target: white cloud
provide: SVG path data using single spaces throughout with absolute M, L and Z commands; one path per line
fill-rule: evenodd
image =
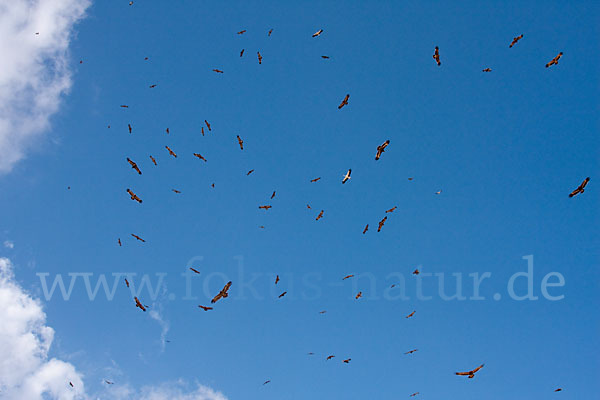
M 161 345 L 161 351 L 164 351 L 166 343 L 166 336 L 170 328 L 170 325 L 168 321 L 165 321 L 160 312 L 154 309 L 149 311 L 149 315 L 151 318 L 158 322 L 161 327 L 161 333 L 160 337 Z
M 54 358 L 49 358 L 48 354 L 54 337 L 54 330 L 45 324 L 46 316 L 39 301 L 33 298 L 16 282 L 11 261 L 6 258 L 0 258 L 0 397 L 4 400 L 87 400 L 91 399 L 120 400 L 228 400 L 223 394 L 203 385 L 195 384 L 192 388 L 182 380 L 151 386 L 146 386 L 137 390 L 127 383 L 118 382 L 105 388 L 102 392 L 94 395 L 86 394 L 82 374 L 70 363 Z M 113 366 L 106 371 L 112 376 L 117 375 L 121 380 L 122 374 L 117 364 L 113 361 Z M 168 324 L 164 322 L 161 316 L 157 313 L 157 319 L 163 328 L 162 340 L 168 329 Z M 73 382 L 74 388 L 69 386 L 69 382 Z
M 5 247 L 9 249 L 13 249 L 14 247 L 14 242 L 7 240 L 3 242 L 4 247 Z
M 0 0 L 0 51 L 3 61 L 0 71 L 0 174 L 9 172 L 15 163 L 23 158 L 27 149 L 31 146 L 37 137 L 49 127 L 49 119 L 59 108 L 61 96 L 71 88 L 71 75 L 68 63 L 68 48 L 75 23 L 83 17 L 90 0 Z

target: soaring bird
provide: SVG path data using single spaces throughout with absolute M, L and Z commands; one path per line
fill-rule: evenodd
M 122 245 L 120 238 L 118 238 L 118 242 L 119 246 L 123 246 Z
M 322 178 L 320 177 L 312 179 L 311 180 L 310 182 L 313 183 L 318 181 Z
M 242 57 L 244 53 L 245 49 L 242 49 L 240 52 L 240 57 Z
M 320 311 L 319 314 L 324 314 L 328 311 L 324 310 L 322 311 Z
M 262 58 L 263 58 L 260 53 L 261 52 L 257 52 L 258 62 L 260 64 L 262 64 Z
M 197 274 L 201 274 L 199 273 L 201 272 L 196 269 L 192 267 L 188 268 L 192 271 Z
M 224 73 L 224 71 L 219 69 L 213 69 L 213 71 L 217 73 L 222 73 L 220 74 Z
M 433 57 L 439 67 L 441 65 L 439 51 L 439 47 L 437 46 L 436 45 L 435 50 Z
M 381 155 L 385 150 L 385 148 L 389 145 L 390 141 L 391 140 L 386 140 L 383 144 L 377 147 L 377 151 L 376 153 L 375 160 L 379 160 L 379 159 Z
M 417 275 L 421 274 L 420 273 L 419 269 L 415 269 L 412 273 L 412 274 Z
M 522 34 L 518 36 L 513 38 L 513 39 L 510 45 L 509 44 L 509 48 L 512 48 L 519 40 L 523 38 L 523 34 Z
M 211 131 L 211 124 L 206 120 L 205 119 L 205 123 L 206 125 L 208 130 Z
M 551 61 L 546 64 L 546 68 L 550 67 L 552 65 L 557 65 L 559 61 L 563 54 L 563 52 L 559 52 L 557 56 L 552 59 Z
M 105 383 L 111 385 L 115 384 L 114 383 L 114 382 L 106 380 L 105 379 Z
M 348 364 L 351 360 L 351 358 L 349 358 L 344 360 L 343 359 L 343 363 L 344 363 Z
M 157 163 L 153 156 L 151 155 L 149 156 L 151 160 L 154 164 L 156 167 Z
M 213 307 L 209 307 L 200 305 L 198 305 L 198 307 L 205 311 L 213 310 Z
M 406 355 L 411 354 L 418 351 L 418 349 L 415 349 L 411 350 L 407 352 L 403 353 Z
M 129 108 L 129 106 L 127 105 L 120 105 L 121 108 Z
M 131 234 L 131 236 L 135 238 L 137 240 L 143 242 L 147 242 L 139 236 L 135 234 Z
M 137 297 L 134 297 L 135 303 L 136 303 L 136 307 L 140 308 L 141 310 L 145 312 L 146 310 L 146 309 L 142 304 Z
M 285 291 L 279 295 L 278 298 L 280 298 L 284 297 L 287 293 L 287 291 Z
M 554 390 L 554 392 L 558 392 L 562 391 L 562 388 L 558 388 Z
M 154 88 L 158 85 L 155 84 L 153 84 L 148 87 L 150 88 Z
M 340 109 L 344 107 L 346 105 L 348 105 L 349 96 L 351 95 L 347 94 L 338 107 L 338 109 Z
M 312 209 L 310 205 L 308 203 L 307 205 L 307 209 Z
M 377 232 L 380 232 L 382 227 L 383 227 L 387 219 L 387 216 L 385 216 L 379 223 L 378 227 Z
M 204 127 L 201 127 L 201 133 L 203 137 L 204 135 Z
M 474 369 L 470 371 L 464 372 L 456 372 L 455 374 L 459 376 L 468 376 L 469 380 L 470 379 L 474 378 L 475 373 L 479 371 L 480 369 L 484 367 L 484 364 L 481 364 L 481 365 Z
M 247 172 L 247 176 L 254 172 L 254 169 L 252 169 Z
M 264 382 L 263 385 L 263 386 L 271 382 L 272 381 L 268 380 Z
M 323 32 L 323 29 L 320 29 L 312 35 L 313 38 L 316 37 L 320 36 Z
M 228 292 L 232 284 L 232 283 L 230 280 L 224 287 L 211 301 L 211 303 L 214 303 L 219 300 L 219 299 L 228 297 Z
M 236 33 L 239 35 L 244 34 L 246 31 L 247 30 L 243 30 Z
M 350 274 L 346 276 L 341 280 L 345 280 L 355 276 L 354 274 Z
M 276 275 L 275 284 L 279 284 L 278 283 L 280 280 L 279 275 Z
M 138 203 L 142 203 L 141 197 L 140 199 L 133 191 L 132 192 L 129 188 L 126 190 L 129 195 L 130 195 L 131 199 L 137 201 Z
M 273 31 L 273 29 L 270 29 L 268 32 L 268 36 L 272 36 L 271 35 Z
M 132 132 L 132 128 L 131 124 L 128 124 L 128 128 L 130 135 Z
M 416 392 L 412 394 L 408 397 L 414 397 L 420 393 L 421 392 Z
M 125 278 L 124 280 L 127 288 L 131 287 L 130 286 L 130 285 L 129 281 Z
M 335 357 L 335 355 L 331 355 L 327 357 L 326 360 L 329 360 Z
M 486 68 L 481 71 L 483 72 L 490 72 L 493 70 L 490 68 Z
M 243 141 L 239 135 L 237 135 L 237 139 L 241 150 L 243 150 Z
M 176 152 L 175 154 L 169 146 L 165 146 L 166 149 L 168 150 L 169 154 L 176 158 L 177 158 Z
M 344 177 L 342 181 L 342 184 L 345 184 L 351 177 L 351 170 L 350 168 Z
M 176 189 L 172 189 L 173 192 L 177 194 L 180 194 L 182 192 Z
M 369 225 L 370 224 L 366 224 L 365 229 L 364 227 L 363 234 L 364 234 L 368 231 Z
M 321 210 L 321 211 L 316 218 L 317 221 L 323 217 L 324 210 Z
M 582 193 L 585 191 L 584 189 L 588 183 L 590 179 L 588 176 L 574 191 L 569 194 L 569 197 L 573 197 L 578 194 Z
M 325 59 L 329 59 L 330 57 L 326 55 L 322 55 L 321 58 Z
M 406 318 L 410 318 L 414 316 L 416 312 L 416 310 L 410 313 L 410 314 L 405 317 Z
M 273 192 L 270 198 L 273 199 L 275 197 L 276 191 L 273 191 Z
M 127 160 L 132 167 L 132 169 L 136 170 L 138 173 L 139 174 L 141 175 L 142 173 L 137 164 L 129 158 L 127 156 Z
M 71 383 L 73 382 L 69 382 L 70 386 L 73 387 L 75 386 Z
M 205 161 L 205 162 L 207 161 L 201 154 L 197 153 L 193 153 L 193 155 L 201 160 Z
M 355 297 L 355 299 L 358 299 L 362 297 L 362 291 L 359 291 Z
M 170 131 L 168 127 L 166 129 L 166 133 L 169 134 L 170 134 Z
M 390 213 L 394 211 L 396 211 L 394 210 L 398 207 L 396 206 L 394 206 L 394 207 L 385 211 L 385 213 Z
M 260 209 L 268 210 L 273 207 L 270 205 L 261 205 L 263 206 L 259 206 L 259 210 Z
M 440 190 L 435 193 L 437 195 L 438 195 L 442 193 L 442 190 Z

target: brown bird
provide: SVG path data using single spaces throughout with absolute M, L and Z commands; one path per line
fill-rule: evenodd
M 322 311 L 320 311 L 319 314 L 324 314 L 328 311 L 324 310 Z
M 385 211 L 385 213 L 390 213 L 394 211 L 396 211 L 394 210 L 398 207 L 396 206 L 394 206 L 394 207 Z
M 442 193 L 442 190 L 440 190 L 435 193 L 437 195 L 438 195 Z
M 346 276 L 341 280 L 345 280 L 355 276 L 354 274 L 351 274 Z
M 362 297 L 362 291 L 359 291 L 355 297 L 356 300 L 357 298 L 357 300 Z
M 126 190 L 129 195 L 130 195 L 131 199 L 137 201 L 138 203 L 142 203 L 141 197 L 140 199 L 133 191 L 132 192 L 129 188 Z
M 122 105 L 119 107 L 124 108 L 129 108 L 129 106 L 127 105 Z
M 173 192 L 179 194 L 181 193 L 181 191 L 174 189 L 172 189 Z
M 272 381 L 268 380 L 264 382 L 263 385 L 263 386 L 271 382 Z
M 151 155 L 150 154 L 150 158 L 152 162 L 153 162 L 156 167 L 157 163 L 153 156 Z
M 364 234 L 368 231 L 369 225 L 370 224 L 366 224 L 365 229 L 364 227 L 363 234 Z
M 554 390 L 554 392 L 558 392 L 562 391 L 562 388 L 558 388 Z
M 197 274 L 200 274 L 200 272 L 194 268 L 190 267 L 189 269 Z
M 483 72 L 490 72 L 493 70 L 490 68 L 486 68 L 481 71 Z
M 250 175 L 253 171 L 254 173 L 254 169 L 252 169 L 248 171 L 247 174 L 248 175 Z
M 416 310 L 414 311 L 405 317 L 406 318 L 410 318 L 414 316 L 416 312 Z
M 278 298 L 280 298 L 284 297 L 287 293 L 287 291 L 285 291 L 279 295 Z
M 262 64 L 262 57 L 260 53 L 261 52 L 257 52 L 257 55 L 259 64 Z
M 349 358 L 344 360 L 343 359 L 343 363 L 344 363 L 348 364 L 351 360 L 351 358 Z
M 244 34 L 246 31 L 247 30 L 243 30 L 236 33 L 239 35 Z
M 125 278 L 124 280 L 127 288 L 131 287 L 130 286 L 129 281 Z
M 130 235 L 139 241 L 144 242 L 146 242 L 146 241 L 137 235 L 133 234 Z
M 323 217 L 324 210 L 321 210 L 321 211 L 316 218 L 317 221 Z
M 169 146 L 165 146 L 166 149 L 168 150 L 169 154 L 176 158 L 177 158 L 176 152 L 175 154 Z
M 279 284 L 278 283 L 280 280 L 279 275 L 276 275 L 275 284 Z
M 153 84 L 148 87 L 150 88 L 154 88 L 158 85 L 155 84 Z
M 205 123 L 206 125 L 208 130 L 211 131 L 211 124 L 206 120 L 205 119 Z
M 132 168 L 132 169 L 136 170 L 140 176 L 142 173 L 137 164 L 129 158 L 127 156 L 127 160 L 130 164 Z
M 262 205 L 264 206 L 259 206 L 259 210 L 260 209 L 268 210 L 273 207 L 270 205 Z
M 271 200 L 272 199 L 275 197 L 276 191 L 274 191 L 271 196 Z
M 312 209 L 310 205 L 308 203 L 307 205 L 307 209 Z
M 569 194 L 569 197 L 573 197 L 578 194 L 582 193 L 585 191 L 584 189 L 588 183 L 590 179 L 588 176 L 574 191 Z
M 415 349 L 411 350 L 407 352 L 403 353 L 406 355 L 411 354 L 418 351 L 418 349 Z
M 387 216 L 385 216 L 379 223 L 378 229 L 377 232 L 380 232 L 381 230 L 381 229 L 385 223 L 386 219 L 387 221 Z
M 120 238 L 118 238 L 118 242 L 119 246 L 123 246 L 122 245 Z
M 329 360 L 335 357 L 335 355 L 331 355 L 327 357 L 326 360 Z
M 456 372 L 455 374 L 459 376 L 468 376 L 469 380 L 470 379 L 474 378 L 474 374 L 484 367 L 484 364 L 481 364 L 480 366 L 470 371 L 466 372 Z
M 272 36 L 271 35 L 273 31 L 273 29 L 270 29 L 268 32 L 268 36 Z
M 166 128 L 166 133 L 169 134 L 170 134 L 170 132 L 169 128 Z
M 70 386 L 73 387 L 75 386 L 71 383 L 73 382 L 69 382 Z
M 145 312 L 146 310 L 146 309 L 142 304 L 137 297 L 134 297 L 135 303 L 136 303 L 136 307 L 140 308 L 141 310 Z
M 325 59 L 329 59 L 331 57 L 324 55 L 322 55 L 321 58 Z
M 237 135 L 237 139 L 241 150 L 243 150 L 243 141 L 239 135 Z
M 312 183 L 319 181 L 321 178 L 322 177 L 317 177 L 319 178 L 315 178 L 310 181 Z
M 211 301 L 211 303 L 214 303 L 219 300 L 219 299 L 228 297 L 228 292 L 232 284 L 232 283 L 230 280 L 224 287 Z
M 513 39 L 510 45 L 509 44 L 509 48 L 512 48 L 519 40 L 523 38 L 523 34 L 522 34 L 518 36 L 513 38 Z
M 207 161 L 201 154 L 197 153 L 193 153 L 193 155 L 201 160 L 205 161 L 205 162 Z
M 345 105 L 348 105 L 349 96 L 351 95 L 347 94 L 338 107 L 338 109 L 342 109 Z
M 441 65 L 439 53 L 439 47 L 437 46 L 436 45 L 435 50 L 433 57 L 439 67 Z
M 379 160 L 379 159 L 381 155 L 385 150 L 385 148 L 389 145 L 390 141 L 391 140 L 386 140 L 383 144 L 377 147 L 377 151 L 376 153 L 375 160 Z
M 261 226 L 258 227 L 261 229 L 265 229 L 265 227 L 261 225 Z
M 351 170 L 350 168 L 344 177 L 342 181 L 342 184 L 345 184 L 351 177 Z
M 559 61 L 563 54 L 563 52 L 559 52 L 557 56 L 552 59 L 551 61 L 546 64 L 546 68 L 547 68 L 553 65 L 557 65 Z
M 225 72 L 222 70 L 217 69 L 213 69 L 213 71 L 217 73 L 221 73 L 221 74 Z
M 130 135 L 132 132 L 132 128 L 131 124 L 128 124 L 128 128 Z
M 242 57 L 244 53 L 245 49 L 242 49 L 240 53 L 240 57 Z
M 413 397 L 419 394 L 421 392 L 416 392 L 412 394 L 408 397 Z
M 205 311 L 213 310 L 213 307 L 209 307 L 200 305 L 198 305 L 198 307 Z
M 204 135 L 204 127 L 201 127 L 201 133 L 203 137 Z
M 320 36 L 323 32 L 323 29 L 320 29 L 312 35 L 313 38 L 316 37 Z
M 415 269 L 412 273 L 412 274 L 417 275 L 420 273 L 419 269 Z

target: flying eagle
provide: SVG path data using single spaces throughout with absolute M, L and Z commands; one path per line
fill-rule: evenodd
M 128 128 L 130 135 L 132 132 L 132 128 L 131 124 L 128 124 Z
M 118 242 L 119 246 L 123 246 L 122 245 L 120 238 L 118 238 Z
M 411 350 L 407 352 L 403 353 L 406 355 L 411 354 L 418 351 L 418 349 L 415 349 Z
M 205 119 L 205 123 L 206 125 L 208 130 L 211 131 L 211 124 L 206 120 Z
M 243 30 L 236 33 L 239 35 L 244 34 L 246 31 L 247 30 Z
M 130 235 L 139 241 L 144 242 L 146 242 L 146 241 L 137 235 L 133 234 Z
M 351 177 L 351 170 L 350 168 L 344 177 L 342 181 L 342 184 L 345 184 Z
M 177 158 L 176 152 L 175 154 L 169 146 L 165 146 L 165 147 L 169 152 L 169 154 L 176 158 Z
M 198 305 L 198 307 L 205 311 L 213 310 L 213 307 L 209 307 L 200 305 Z
M 363 234 L 364 234 L 368 231 L 369 225 L 370 224 L 366 224 L 365 229 L 364 227 Z
M 546 64 L 546 68 L 547 68 L 553 65 L 557 65 L 559 61 L 563 54 L 563 52 L 559 52 L 557 56 L 552 59 L 551 61 Z
M 279 284 L 278 283 L 280 280 L 279 275 L 276 275 L 275 284 Z
M 141 303 L 137 297 L 134 297 L 135 303 L 136 303 L 136 307 L 140 308 L 141 310 L 145 312 L 146 310 L 146 309 Z
M 268 36 L 272 36 L 271 35 L 273 31 L 273 29 L 270 29 L 268 32 Z
M 263 206 L 259 206 L 259 210 L 260 209 L 268 210 L 273 207 L 270 205 L 261 205 Z
M 416 310 L 410 313 L 410 314 L 405 317 L 406 318 L 410 318 L 414 316 L 416 312 Z
M 263 58 L 260 53 L 261 52 L 257 52 L 258 62 L 260 64 L 262 64 L 262 60 Z
M 391 140 L 386 140 L 383 144 L 377 147 L 377 151 L 376 153 L 375 160 L 379 160 L 379 159 L 381 155 L 385 150 L 385 148 L 389 145 L 390 141 Z
M 341 280 L 345 280 L 355 276 L 354 274 L 351 274 L 346 276 Z
M 470 371 L 466 372 L 456 372 L 455 374 L 459 376 L 468 376 L 469 380 L 470 379 L 474 378 L 475 373 L 479 371 L 480 369 L 484 367 L 484 364 L 481 364 L 481 365 L 474 369 Z
M 490 72 L 493 70 L 490 68 L 486 68 L 481 71 L 483 72 Z
M 382 227 L 383 227 L 387 219 L 387 216 L 385 216 L 379 223 L 378 227 L 377 232 L 380 232 Z
M 394 206 L 394 207 L 385 211 L 385 213 L 390 213 L 394 211 L 396 211 L 394 210 L 398 207 L 396 206 Z
M 359 291 L 355 297 L 356 301 L 357 300 L 362 297 L 362 291 Z
M 317 177 L 319 178 L 315 178 L 310 181 L 312 183 L 319 181 L 321 178 L 322 177 Z
M 276 191 L 273 191 L 273 192 L 270 198 L 273 199 L 275 197 Z
M 200 271 L 199 271 L 194 268 L 190 267 L 189 269 L 197 274 L 200 274 Z
M 344 360 L 343 359 L 343 363 L 344 363 L 348 364 L 351 360 L 351 358 L 349 358 Z
M 131 287 L 130 286 L 129 281 L 125 278 L 124 280 L 127 288 Z
M 523 38 L 523 34 L 522 34 L 518 36 L 513 38 L 513 39 L 510 45 L 509 44 L 509 48 L 512 48 L 519 40 Z
M 326 360 L 329 360 L 335 357 L 335 355 L 331 355 L 327 357 Z
M 205 161 L 205 162 L 207 161 L 201 154 L 197 153 L 193 153 L 193 155 L 201 160 Z
M 211 303 L 214 303 L 219 300 L 219 299 L 228 297 L 228 292 L 232 284 L 232 283 L 230 280 L 224 287 L 211 301 Z
M 127 156 L 127 160 L 132 167 L 132 169 L 136 170 L 138 173 L 139 174 L 141 175 L 142 173 L 137 164 L 129 158 Z
M 338 109 L 342 109 L 345 105 L 348 105 L 349 96 L 351 95 L 347 94 L 338 107 Z
M 151 160 L 154 164 L 156 167 L 157 163 L 153 156 L 151 155 L 149 156 Z
M 412 273 L 412 274 L 417 275 L 421 274 L 420 273 L 419 269 L 415 269 Z
M 213 71 L 217 73 L 222 73 L 220 74 L 224 73 L 224 71 L 219 69 L 213 69 Z
M 316 218 L 317 221 L 323 217 L 324 210 L 321 210 L 321 211 Z
M 237 139 L 241 150 L 243 150 L 243 141 L 239 135 L 237 135 Z
M 131 199 L 137 201 L 138 203 L 142 203 L 141 197 L 140 199 L 133 191 L 132 192 L 129 188 L 126 190 L 129 195 L 130 195 Z
M 248 175 L 249 175 L 254 172 L 254 169 L 252 169 L 248 171 L 247 174 Z
M 312 35 L 313 38 L 316 37 L 320 36 L 323 32 L 323 29 L 320 29 Z
M 284 297 L 287 293 L 287 291 L 285 291 L 279 295 L 278 298 L 280 298 Z
M 433 57 L 439 67 L 441 65 L 439 53 L 439 47 L 437 46 L 436 45 Z
M 569 197 L 573 197 L 578 194 L 582 193 L 585 191 L 584 189 L 588 183 L 590 179 L 588 176 L 574 191 L 569 194 Z
M 244 53 L 245 49 L 242 49 L 240 53 L 240 57 L 242 57 Z

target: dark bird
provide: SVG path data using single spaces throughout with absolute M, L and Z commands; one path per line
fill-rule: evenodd
M 321 178 L 322 177 L 317 177 L 319 178 L 315 178 L 310 181 L 312 183 L 319 181 Z
M 279 275 L 276 275 L 275 284 L 279 284 L 278 283 L 280 280 Z
M 344 177 L 342 181 L 342 184 L 345 184 L 351 177 L 351 170 L 350 168 Z
M 416 392 L 412 394 L 408 397 L 413 397 L 419 394 L 421 392 Z
M 245 49 L 242 49 L 240 52 L 240 57 L 242 57 L 244 53 Z
M 250 175 L 253 171 L 254 173 L 254 169 L 252 169 L 248 171 L 247 174 L 248 175 Z
M 207 161 L 201 154 L 197 153 L 193 153 L 193 155 L 201 160 L 205 161 L 205 162 Z
M 271 196 L 271 200 L 272 199 L 275 197 L 276 191 L 274 191 Z
M 106 380 L 105 379 L 105 383 L 111 385 L 115 384 L 114 383 L 114 382 Z
M 320 29 L 312 35 L 313 38 L 316 37 L 320 36 L 323 32 L 323 31 L 324 30 Z
M 342 109 L 344 106 L 348 105 L 349 95 L 350 94 L 347 94 L 338 107 L 338 109 Z
M 344 360 L 343 359 L 343 363 L 344 363 L 348 364 L 351 360 L 351 358 L 349 358 Z
M 190 267 L 189 269 L 197 274 L 200 274 L 200 271 L 199 271 L 194 268 Z
M 414 316 L 416 312 L 416 310 L 410 313 L 410 314 L 405 317 L 406 318 L 410 318 Z
M 221 73 L 221 74 L 225 72 L 222 70 L 217 69 L 213 69 L 213 71 L 217 73 Z
M 151 160 L 154 164 L 156 167 L 157 163 L 153 156 L 151 155 L 149 156 Z
M 411 354 L 418 351 L 418 349 L 415 349 L 411 350 L 407 352 L 403 353 L 406 355 Z
M 573 197 L 578 194 L 582 193 L 585 191 L 584 189 L 588 183 L 590 179 L 588 176 L 574 191 L 569 194 L 569 197 Z
M 346 276 L 341 280 L 345 280 L 355 276 L 354 274 L 350 274 Z
M 436 45 L 435 50 L 433 57 L 439 67 L 441 65 L 439 53 L 439 47 L 437 46 Z
M 280 298 L 284 297 L 287 293 L 287 291 L 285 291 L 279 295 L 278 298 Z
M 146 309 L 142 304 L 137 297 L 134 297 L 135 303 L 136 303 L 136 307 L 140 308 L 141 310 L 145 312 L 146 310 Z
M 236 33 L 239 35 L 244 34 L 246 31 L 247 30 L 243 30 Z
M 558 388 L 554 390 L 554 392 L 558 392 L 562 391 L 562 388 Z
M 211 301 L 211 303 L 214 303 L 219 300 L 219 299 L 228 297 L 228 292 L 232 284 L 232 283 L 230 280 L 224 287 Z
M 204 135 L 204 127 L 201 127 L 201 133 L 203 137 Z
M 387 219 L 387 216 L 385 216 L 379 223 L 378 227 L 377 232 L 380 232 L 382 227 L 383 227 Z
M 335 355 L 331 355 L 327 357 L 326 360 L 329 360 L 335 357 Z
M 317 221 L 323 217 L 324 210 L 321 210 L 321 211 L 316 218 Z
M 261 52 L 257 52 L 258 62 L 260 64 L 262 64 L 262 60 L 263 58 L 260 53 Z
M 390 141 L 388 140 L 386 140 L 383 144 L 377 147 L 377 151 L 376 153 L 375 160 L 379 160 L 379 159 L 381 155 L 385 150 L 385 148 L 389 145 Z
M 132 128 L 131 124 L 128 124 L 128 128 L 130 135 L 132 132 Z
M 140 176 L 142 173 L 137 164 L 129 158 L 127 156 L 127 161 L 128 161 L 132 168 L 132 169 L 136 170 Z
M 120 238 L 118 238 L 118 242 L 119 246 L 123 246 L 122 245 Z
M 120 105 L 121 108 L 129 108 L 129 106 L 127 105 Z
M 486 68 L 481 71 L 483 72 L 490 72 L 493 70 L 490 68 Z
M 552 59 L 551 61 L 546 64 L 546 68 L 547 68 L 553 65 L 557 65 L 559 61 L 563 54 L 563 52 L 559 52 L 557 56 Z
M 311 209 L 311 207 L 308 203 L 307 205 L 307 209 Z
M 357 300 L 362 297 L 362 291 L 359 291 L 355 297 L 356 301 Z
M 125 278 L 124 280 L 127 288 L 131 287 L 130 286 L 129 281 Z
M 176 152 L 175 154 L 169 146 L 165 146 L 166 149 L 168 150 L 169 154 L 176 158 L 177 158 Z
M 130 195 L 131 199 L 137 201 L 138 203 L 142 203 L 141 197 L 140 199 L 133 191 L 132 192 L 129 188 L 126 190 L 129 195 Z
M 239 135 L 237 135 L 237 139 L 241 150 L 243 150 L 243 141 Z
M 268 32 L 268 36 L 272 36 L 271 35 L 273 31 L 273 29 L 270 29 Z
M 71 383 L 73 382 L 69 382 L 70 386 L 73 387 L 75 386 Z
M 363 231 L 363 234 L 366 234 L 367 230 L 368 232 L 369 224 L 366 224 L 366 225 Z
M 179 194 L 181 193 L 181 191 L 174 189 L 172 189 L 173 192 Z
M 259 206 L 259 209 L 261 209 L 267 210 L 273 207 L 270 205 L 261 205 L 263 206 Z
M 211 124 L 206 120 L 205 119 L 205 123 L 206 125 L 208 130 L 211 131 Z
M 130 235 L 139 241 L 144 242 L 146 242 L 146 241 L 137 235 L 133 234 Z
M 438 195 L 442 193 L 442 190 L 440 190 L 435 193 L 437 195 Z
M 385 211 L 385 213 L 390 213 L 394 211 L 396 211 L 394 210 L 398 207 L 396 206 L 394 206 L 394 207 Z
M 415 269 L 412 273 L 412 274 L 417 275 L 421 274 L 420 273 L 419 269 Z
M 272 381 L 268 380 L 264 382 L 263 385 L 263 386 L 271 382 Z
M 213 307 L 209 307 L 200 305 L 198 305 L 198 307 L 205 311 L 213 310 Z
M 148 87 L 150 88 L 154 88 L 158 85 L 155 84 L 153 84 Z
M 470 379 L 474 378 L 475 373 L 479 371 L 480 369 L 484 367 L 484 364 L 481 364 L 480 366 L 470 371 L 464 372 L 456 372 L 455 374 L 459 376 L 468 376 L 469 380 Z
M 331 57 L 324 55 L 322 55 L 321 58 L 325 59 L 329 59 Z
M 513 38 L 513 39 L 510 45 L 509 44 L 509 48 L 512 48 L 519 40 L 523 38 L 523 34 L 522 34 L 518 36 Z
M 328 311 L 324 310 L 322 311 L 320 311 L 319 314 L 324 314 Z
M 168 127 L 166 129 L 166 133 L 169 134 L 170 134 L 170 131 Z

